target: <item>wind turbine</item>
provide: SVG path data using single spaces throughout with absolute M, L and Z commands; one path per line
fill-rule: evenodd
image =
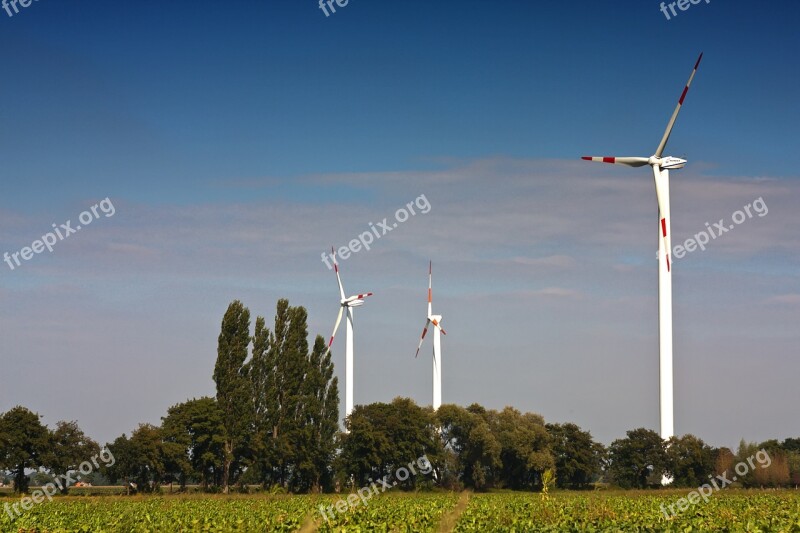
M 432 405 L 434 410 L 438 410 L 441 405 L 441 334 L 446 334 L 440 324 L 442 319 L 442 315 L 434 315 L 432 312 L 432 261 L 429 264 L 429 280 L 427 320 L 423 330 L 415 357 L 417 357 L 421 348 L 430 325 L 434 325 L 433 342 L 433 401 Z
M 687 82 L 655 153 L 650 157 L 583 157 L 584 160 L 638 167 L 649 165 L 653 171 L 659 211 L 659 267 L 658 274 L 659 317 L 660 389 L 660 423 L 661 437 L 666 440 L 674 435 L 673 397 L 673 357 L 672 298 L 672 273 L 669 253 L 671 249 L 669 181 L 669 170 L 682 168 L 687 164 L 686 160 L 669 156 L 664 158 L 662 155 L 703 55 L 701 53 Z
M 328 345 L 328 352 L 333 344 L 336 333 L 341 322 L 343 313 L 347 311 L 346 332 L 346 392 L 345 396 L 346 412 L 346 417 L 350 415 L 353 409 L 353 363 L 354 359 L 353 338 L 354 334 L 353 319 L 353 308 L 358 307 L 364 304 L 364 298 L 371 296 L 373 292 L 346 297 L 340 276 L 335 250 L 332 247 L 332 254 L 334 267 L 337 278 L 341 298 L 339 312 Z

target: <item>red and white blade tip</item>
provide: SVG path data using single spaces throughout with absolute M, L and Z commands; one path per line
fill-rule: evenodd
M 701 53 L 694 67 L 689 83 L 685 87 L 683 92 L 679 100 L 679 105 L 682 105 L 688 92 L 690 84 L 694 75 L 698 68 L 703 56 L 703 53 Z
M 339 273 L 338 272 L 338 264 L 336 260 L 336 252 L 333 246 L 331 248 L 334 267 L 335 272 Z
M 616 158 L 614 157 L 600 157 L 584 156 L 583 155 L 582 160 L 607 163 L 614 164 L 616 163 Z

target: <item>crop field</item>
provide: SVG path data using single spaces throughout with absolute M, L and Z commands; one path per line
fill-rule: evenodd
M 96 497 L 65 497 L 37 505 L 13 521 L 4 511 L 0 516 L 0 530 L 4 532 L 42 533 L 91 532 L 255 532 L 259 531 L 348 532 L 425 532 L 448 531 L 462 532 L 587 531 L 661 531 L 674 532 L 703 531 L 800 533 L 800 491 L 731 491 L 711 497 L 668 519 L 663 510 L 676 503 L 685 493 L 677 491 L 667 492 L 557 493 L 543 501 L 538 494 L 522 493 L 459 494 L 441 493 L 411 494 L 387 494 L 343 512 L 329 515 L 329 522 L 323 519 L 318 506 L 332 506 L 339 496 L 234 496 Z M 0 505 L 10 501 L 2 498 Z
M 714 495 L 707 502 L 703 501 L 680 513 L 675 503 L 687 493 L 679 492 L 667 494 L 635 493 L 623 493 L 557 494 L 544 502 L 538 495 L 518 494 L 483 494 L 473 495 L 467 508 L 461 516 L 454 531 L 461 532 L 493 531 L 504 532 L 537 531 L 555 532 L 562 531 L 656 531 L 679 532 L 702 531 L 757 532 L 800 532 L 800 495 L 796 492 L 770 492 L 730 493 Z M 667 509 L 671 503 L 678 514 L 669 520 L 660 507 Z

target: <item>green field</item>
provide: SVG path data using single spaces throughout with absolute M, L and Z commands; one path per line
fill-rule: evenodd
M 210 532 L 303 531 L 339 532 L 398 531 L 402 532 L 433 531 L 479 532 L 486 531 L 516 532 L 529 531 L 659 531 L 800 532 L 800 491 L 728 491 L 716 494 L 670 519 L 665 517 L 661 508 L 674 504 L 688 492 L 675 490 L 662 492 L 612 492 L 556 493 L 544 502 L 539 494 L 506 492 L 482 494 L 423 493 L 419 494 L 392 493 L 379 496 L 342 513 L 332 513 L 328 522 L 322 518 L 318 507 L 334 505 L 338 496 L 229 496 L 95 497 L 77 496 L 63 497 L 37 505 L 12 522 L 5 512 L 0 513 L 0 527 L 3 532 L 158 532 L 185 531 Z M 0 505 L 16 501 L 0 497 Z

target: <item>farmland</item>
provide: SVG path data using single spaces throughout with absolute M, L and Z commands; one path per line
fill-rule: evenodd
M 0 514 L 0 530 L 30 533 L 202 531 L 206 532 L 249 531 L 359 532 L 374 531 L 432 532 L 439 531 L 471 532 L 572 531 L 659 531 L 800 532 L 800 491 L 726 491 L 697 504 L 667 520 L 662 510 L 686 495 L 685 490 L 654 492 L 615 492 L 557 493 L 545 501 L 538 494 L 505 492 L 481 494 L 428 493 L 408 494 L 394 493 L 385 495 L 341 513 L 333 513 L 327 522 L 317 509 L 334 503 L 340 496 L 211 496 L 203 495 L 148 497 L 65 497 L 37 505 L 12 522 L 6 513 Z M 11 501 L 3 498 L 0 505 Z

